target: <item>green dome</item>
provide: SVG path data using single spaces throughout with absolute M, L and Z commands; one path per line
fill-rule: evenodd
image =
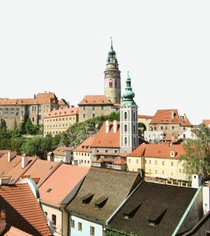
M 132 99 L 135 97 L 135 93 L 132 90 L 131 84 L 131 80 L 129 75 L 129 71 L 127 77 L 126 82 L 126 86 L 125 90 L 123 94 L 123 99 L 122 106 L 136 106 L 136 104 L 134 100 Z

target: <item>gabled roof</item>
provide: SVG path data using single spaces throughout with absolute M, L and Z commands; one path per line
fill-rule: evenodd
M 72 147 L 68 147 L 60 146 L 58 147 L 53 151 L 54 155 L 66 156 L 64 155 L 66 155 L 65 152 L 68 151 L 73 151 L 73 148 Z
M 78 105 L 80 106 L 81 105 L 113 105 L 113 103 L 104 95 L 86 95 L 80 102 Z
M 180 124 L 182 126 L 192 126 L 192 125 L 188 119 L 186 115 L 182 116 L 180 116 L 177 109 L 166 109 L 162 110 L 157 110 L 156 114 L 153 117 L 150 123 L 151 125 L 154 124 Z
M 34 163 L 39 158 L 33 157 L 28 157 L 28 161 L 27 165 L 23 168 L 22 167 L 22 156 L 17 155 L 17 156 L 13 157 L 15 158 L 13 159 L 17 161 L 17 164 L 10 169 L 9 171 L 4 174 L 5 175 L 10 176 L 11 178 L 10 183 L 16 183 L 23 174 L 24 176 L 24 174 Z M 13 161 L 12 159 L 11 163 Z
M 4 176 L 19 163 L 21 162 L 21 159 L 19 158 L 15 158 L 16 154 L 12 153 L 9 152 L 11 151 L 8 151 L 0 150 L 1 154 L 0 161 L 0 176 Z M 9 163 L 8 160 L 8 154 L 11 159 L 11 160 Z
M 90 148 L 95 139 L 95 135 L 96 137 L 95 133 L 94 135 L 92 135 L 89 137 L 76 148 L 75 147 L 74 152 L 91 152 L 91 148 Z
M 77 115 L 78 113 L 78 107 L 73 107 L 71 108 L 67 108 L 54 110 L 52 111 L 46 116 L 43 118 L 57 117 L 64 116 Z
M 37 200 L 34 196 L 28 184 L 18 184 L 16 185 L 2 185 L 0 189 L 0 210 L 5 210 L 6 214 L 6 221 L 8 225 L 13 226 L 23 231 L 33 235 L 52 235 L 52 234 L 47 224 L 47 221 L 41 208 Z
M 113 218 L 109 224 L 110 228 L 121 230 L 129 233 L 133 233 L 139 235 L 145 235 L 149 236 L 158 235 L 165 236 L 172 235 L 179 223 L 186 210 L 196 193 L 197 189 L 167 185 L 151 183 L 143 182 L 137 189 Z
M 164 158 L 172 158 L 171 156 L 171 152 L 174 152 L 174 158 L 178 159 L 181 156 L 179 155 L 185 154 L 185 151 L 183 147 L 183 143 L 179 144 L 174 144 L 162 142 L 163 143 L 151 144 L 142 144 L 138 147 L 130 154 L 129 153 L 129 157 L 139 157 L 143 156 L 145 157 Z
M 106 127 L 107 125 L 105 121 L 102 126 L 96 135 L 94 140 L 91 146 L 92 147 L 99 147 L 116 148 L 120 148 L 120 122 L 117 122 L 117 129 L 115 133 L 114 132 L 114 122 L 109 122 L 109 126 L 108 124 L 109 130 L 107 134 L 106 131 Z
M 56 169 L 57 167 L 61 165 L 61 163 L 45 160 L 37 159 L 36 162 L 21 176 L 23 179 L 25 175 L 28 178 L 33 178 L 31 179 L 38 178 L 37 180 L 38 182 L 36 183 L 38 187 L 45 181 L 47 177 L 53 173 Z
M 26 98 L 10 99 L 8 98 L 4 99 L 0 99 L 0 105 L 24 105 L 41 104 L 47 104 L 58 103 L 57 98 L 54 93 L 48 92 L 50 93 L 38 93 L 36 97 L 37 98 Z
M 71 166 L 73 165 L 61 164 L 56 170 L 40 187 L 39 190 L 42 202 L 50 204 L 55 206 L 59 206 L 64 198 L 72 191 L 81 180 L 85 177 L 89 170 L 89 168 L 87 167 Z
M 114 212 L 117 208 L 141 180 L 139 173 L 136 172 L 120 171 L 108 169 L 98 168 L 91 167 L 79 190 L 77 194 L 70 204 L 66 207 L 67 211 L 89 217 L 93 220 L 96 219 L 103 222 L 107 220 Z M 107 199 L 104 205 L 100 209 L 96 209 L 95 203 L 102 197 Z

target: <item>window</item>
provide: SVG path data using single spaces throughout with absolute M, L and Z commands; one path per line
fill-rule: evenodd
M 162 161 L 162 165 L 164 166 L 164 161 Z
M 83 110 L 85 110 L 85 107 L 83 107 Z
M 149 169 L 149 174 L 151 174 L 151 169 Z
M 82 223 L 80 222 L 78 222 L 78 230 L 81 231 L 82 231 Z
M 95 107 L 92 107 L 92 110 L 95 110 Z
M 174 129 L 174 126 L 172 126 L 172 129 Z
M 137 165 L 139 160 L 137 158 L 136 163 Z
M 163 130 L 163 126 L 161 126 L 161 130 Z
M 155 170 L 155 174 L 157 174 L 157 170 Z
M 149 160 L 149 164 L 151 164 L 151 160 Z
M 85 118 L 85 114 L 83 114 L 83 118 Z
M 173 162 L 171 162 L 171 166 L 173 166 Z
M 164 171 L 162 171 L 162 175 L 164 175 Z
M 56 215 L 52 214 L 52 219 L 54 227 L 56 224 Z
M 102 106 L 101 109 L 102 110 L 105 108 Z
M 127 120 L 127 112 L 125 112 L 124 115 L 124 119 Z
M 73 220 L 71 220 L 71 227 L 74 228 L 75 228 L 75 221 Z
M 131 163 L 131 159 L 128 159 L 128 162 Z
M 127 132 L 127 125 L 124 126 L 124 131 Z
M 157 160 L 155 160 L 155 165 L 157 165 Z
M 182 171 L 180 167 L 179 169 L 179 173 L 182 173 Z
M 95 228 L 92 226 L 90 226 L 90 236 L 95 236 Z
M 125 145 L 127 145 L 127 137 L 125 137 L 124 142 L 125 140 Z

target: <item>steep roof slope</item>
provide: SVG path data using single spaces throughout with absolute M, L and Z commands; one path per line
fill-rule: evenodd
M 88 173 L 77 194 L 70 204 L 65 208 L 69 211 L 78 213 L 103 222 L 107 220 L 111 215 L 141 180 L 139 173 L 135 172 L 120 171 L 108 169 L 98 168 L 91 167 Z M 101 202 L 102 206 L 100 209 L 96 209 L 96 204 L 100 204 Z M 84 206 L 84 201 L 87 203 Z M 85 201 L 88 200 L 88 203 Z
M 153 183 L 143 182 L 138 188 L 135 192 L 118 212 L 109 224 L 113 229 L 119 229 L 125 231 L 129 233 L 131 232 L 138 235 L 147 236 L 151 236 L 158 235 L 165 236 L 172 235 L 181 218 L 192 200 L 197 190 L 193 188 L 180 187 Z
M 34 196 L 28 184 L 19 184 L 15 185 L 2 185 L 0 188 L 0 210 L 5 210 L 7 216 L 6 221 L 8 225 L 12 226 L 30 234 L 38 236 L 41 235 L 52 235 L 52 234 L 47 224 L 47 221 L 41 208 L 37 200 Z
M 84 167 L 74 166 L 65 164 L 61 164 L 56 170 L 40 187 L 39 189 L 42 202 L 50 204 L 55 206 L 59 206 L 64 198 L 68 195 L 85 176 L 88 173 L 89 169 L 88 167 Z
M 115 148 L 119 148 L 120 146 L 120 122 L 117 122 L 116 133 L 114 130 L 114 122 L 109 122 L 107 126 L 107 122 L 104 122 L 102 126 L 96 135 L 94 140 L 91 146 L 92 147 L 100 147 Z M 106 132 L 106 127 L 110 127 L 107 129 L 110 131 Z

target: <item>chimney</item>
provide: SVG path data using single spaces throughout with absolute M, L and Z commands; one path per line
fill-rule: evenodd
M 11 162 L 11 154 L 9 150 L 8 153 L 8 163 Z
M 192 188 L 200 188 L 198 187 L 202 186 L 202 176 L 198 174 L 193 174 L 192 177 Z
M 0 234 L 1 236 L 4 230 L 5 230 L 6 224 L 6 214 L 4 210 L 1 210 L 0 215 Z
M 117 120 L 114 120 L 113 123 L 113 132 L 116 133 L 117 131 Z
M 21 163 L 21 167 L 24 168 L 25 168 L 28 163 L 28 156 L 25 154 L 23 154 Z
M 110 123 L 108 119 L 106 122 L 106 128 L 105 132 L 108 133 L 109 133 L 110 125 Z

